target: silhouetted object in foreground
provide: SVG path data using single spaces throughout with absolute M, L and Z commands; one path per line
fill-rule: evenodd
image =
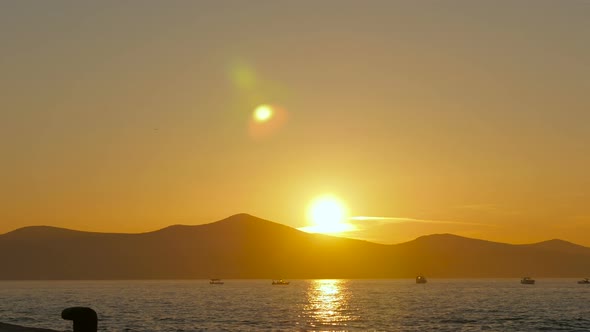
M 578 281 L 577 283 L 580 284 L 590 284 L 590 278 L 585 278 L 583 279 Z
M 73 307 L 62 310 L 62 318 L 66 320 L 73 320 L 73 332 L 97 332 L 97 313 L 93 309 L 86 307 Z
M 530 277 L 525 277 L 521 279 L 521 284 L 535 284 L 535 280 Z

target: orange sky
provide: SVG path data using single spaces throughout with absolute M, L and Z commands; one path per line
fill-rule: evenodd
M 557 238 L 590 246 L 590 48 L 590 1 L 477 1 L 319 1 L 166 1 L 35 2 L 17 1 L 0 3 L 0 152 L 0 234 L 26 225 L 50 225 L 92 231 L 143 232 L 179 223 L 198 224 L 218 220 L 235 213 L 245 212 L 296 227 L 306 226 L 306 207 L 316 196 L 330 192 L 346 203 L 351 216 L 375 216 L 395 219 L 355 221 L 360 231 L 348 235 L 390 244 L 433 233 L 450 233 L 510 243 L 523 243 Z M 252 111 L 263 103 L 281 110 L 281 119 L 264 125 L 252 123 Z

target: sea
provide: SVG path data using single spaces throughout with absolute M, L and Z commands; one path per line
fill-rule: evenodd
M 208 280 L 124 281 L 0 281 L 0 322 L 26 326 L 48 328 L 60 331 L 72 331 L 72 323 L 61 319 L 61 310 L 72 306 L 87 306 L 96 310 L 99 318 L 99 331 L 590 331 L 590 285 L 578 285 L 575 279 L 537 279 L 536 285 L 521 285 L 518 279 L 429 279 L 427 284 L 416 284 L 413 279 L 377 280 L 290 280 L 290 285 L 271 285 L 271 280 L 224 280 L 224 285 L 210 285 Z

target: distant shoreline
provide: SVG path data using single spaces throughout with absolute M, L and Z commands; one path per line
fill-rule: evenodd
M 114 234 L 82 232 L 48 227 L 27 227 L 0 236 L 0 261 L 4 264 L 0 280 L 162 280 L 221 278 L 226 279 L 306 279 L 329 278 L 363 279 L 386 278 L 414 278 L 419 273 L 429 278 L 520 278 L 530 276 L 537 278 L 560 277 L 582 278 L 590 275 L 590 248 L 561 240 L 552 240 L 526 245 L 514 245 L 467 238 L 450 234 L 436 234 L 420 237 L 412 241 L 395 245 L 382 245 L 363 241 L 306 233 L 284 225 L 245 214 L 240 214 L 210 224 L 195 226 L 173 226 L 154 232 L 142 234 Z

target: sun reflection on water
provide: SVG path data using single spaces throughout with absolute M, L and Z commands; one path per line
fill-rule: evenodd
M 348 322 L 358 319 L 350 308 L 350 300 L 351 295 L 348 289 L 346 280 L 312 280 L 307 291 L 307 303 L 304 307 L 303 314 L 309 328 L 316 328 L 329 327 L 330 329 L 346 327 Z

